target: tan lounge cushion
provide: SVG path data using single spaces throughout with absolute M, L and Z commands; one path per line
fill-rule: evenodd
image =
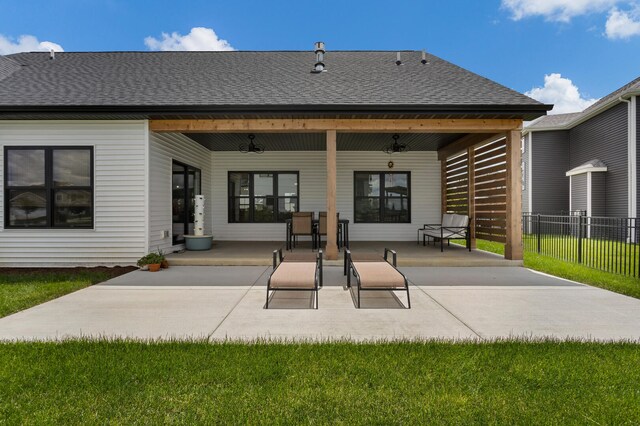
M 360 276 L 361 288 L 404 288 L 405 286 L 404 276 L 391 266 L 388 262 L 382 262 L 352 262 L 355 268 Z
M 316 262 L 284 262 L 278 266 L 271 276 L 270 287 L 275 289 L 292 288 L 307 288 L 311 289 L 315 288 Z

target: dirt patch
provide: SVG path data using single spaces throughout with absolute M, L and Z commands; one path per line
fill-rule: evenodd
M 122 266 L 108 267 L 101 266 L 99 267 L 73 267 L 69 268 L 55 267 L 37 267 L 31 268 L 27 267 L 23 268 L 0 268 L 0 274 L 15 275 L 40 274 L 51 274 L 62 273 L 66 274 L 71 273 L 80 273 L 85 272 L 106 274 L 110 279 L 138 269 L 137 267 L 129 266 L 120 267 Z

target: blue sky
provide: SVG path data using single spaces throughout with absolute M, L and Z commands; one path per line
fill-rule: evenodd
M 53 47 L 67 51 L 179 49 L 214 50 L 225 48 L 240 50 L 311 50 L 314 40 L 324 40 L 329 50 L 370 49 L 392 50 L 405 49 L 423 49 L 521 92 L 526 92 L 544 101 L 558 103 L 557 113 L 580 109 L 640 75 L 640 0 L 545 0 L 333 1 L 237 1 L 90 0 L 30 1 L 0 0 L 0 54 Z

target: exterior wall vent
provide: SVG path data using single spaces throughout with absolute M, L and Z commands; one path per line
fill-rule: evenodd
M 324 54 L 326 53 L 325 46 L 324 42 L 319 41 L 314 44 L 314 49 L 316 56 L 316 62 L 311 72 L 316 73 L 326 72 L 324 61 Z

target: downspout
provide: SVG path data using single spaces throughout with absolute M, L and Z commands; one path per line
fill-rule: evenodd
M 629 100 L 619 96 L 619 101 L 627 103 L 628 109 L 628 127 L 627 131 L 628 137 L 628 217 L 635 218 L 637 214 L 637 161 L 636 118 L 636 97 L 632 96 Z

